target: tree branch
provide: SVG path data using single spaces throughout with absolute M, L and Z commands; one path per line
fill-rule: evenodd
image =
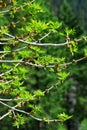
M 51 122 L 58 122 L 62 120 L 57 119 L 53 119 L 51 120 L 47 119 L 43 119 L 35 117 L 36 116 L 30 115 L 32 114 L 23 110 L 17 109 L 14 107 L 10 107 L 12 106 L 5 104 L 7 103 L 3 103 L 1 100 L 0 102 L 1 104 L 11 109 L 11 112 L 13 110 L 24 114 L 28 115 L 32 118 L 38 121 Z M 8 113 L 4 115 L 3 118 L 9 114 L 10 113 Z
M 21 63 L 16 64 L 13 68 L 12 68 L 9 70 L 5 72 L 0 74 L 0 77 L 2 77 L 2 76 L 11 72 Z
M 0 11 L 0 14 L 4 14 L 10 12 L 12 8 L 11 6 L 11 8 L 6 10 Z M 23 4 L 25 5 L 21 5 L 22 7 L 23 8 L 27 6 L 27 4 Z M 33 0 L 29 3 L 31 4 L 36 0 Z M 19 10 L 20 8 L 21 7 L 17 7 L 16 10 Z
M 2 116 L 0 117 L 0 121 L 1 120 L 10 114 L 11 111 L 8 112 Z
M 21 59 L 22 60 L 0 60 L 0 63 L 23 63 L 27 65 L 34 66 L 32 67 L 45 68 L 43 67 L 50 68 L 55 68 L 55 65 L 46 65 L 36 64 L 29 62 L 25 61 Z M 81 61 L 87 58 L 85 57 L 83 57 L 76 60 L 73 60 L 70 62 L 62 64 L 60 64 L 60 66 L 64 66 L 67 65 L 65 66 L 72 64 L 72 63 L 76 63 Z M 13 70 L 8 70 L 11 71 Z M 1 75 L 0 74 L 0 76 L 1 76 Z
M 45 46 L 43 47 L 47 46 L 51 46 L 58 47 L 67 45 L 73 42 L 74 41 L 67 41 L 63 43 L 53 44 L 55 43 L 41 43 L 33 42 L 29 42 L 19 38 L 17 38 L 18 41 L 29 45 L 36 46 Z M 5 34 L 5 35 L 14 39 L 16 39 L 16 37 L 10 34 L 6 33 Z M 79 42 L 83 40 L 83 36 L 82 38 L 76 39 L 74 40 L 77 42 Z

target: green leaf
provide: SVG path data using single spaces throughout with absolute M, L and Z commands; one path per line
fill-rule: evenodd
M 65 31 L 65 33 L 68 37 L 70 35 L 74 35 L 75 34 L 75 30 L 73 29 L 66 28 Z
M 57 115 L 58 118 L 63 122 L 73 117 L 66 114 L 64 112 L 62 113 Z
M 44 94 L 41 90 L 38 90 L 34 91 L 34 96 L 38 97 L 43 96 L 44 96 Z
M 16 116 L 15 114 L 15 119 L 16 119 L 14 123 L 13 122 L 13 126 L 16 126 L 18 129 L 20 125 L 24 125 L 26 120 L 26 119 L 22 114 L 18 114 L 18 112 Z
M 59 80 L 61 80 L 63 82 L 69 75 L 71 73 L 61 72 L 59 74 L 58 72 Z

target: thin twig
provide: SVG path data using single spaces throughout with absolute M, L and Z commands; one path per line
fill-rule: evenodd
M 5 101 L 6 102 L 13 101 L 24 100 L 28 100 L 28 98 L 23 98 L 11 99 L 6 99 L 0 98 L 0 101 Z
M 0 74 L 0 77 L 2 77 L 2 76 L 11 72 L 21 63 L 17 63 L 14 67 L 9 70 L 5 72 Z
M 33 42 L 29 42 L 19 38 L 16 39 L 18 40 L 18 41 L 29 45 L 36 46 L 55 46 L 56 47 L 60 46 L 64 46 L 70 43 L 72 43 L 67 41 L 64 43 L 55 44 L 53 43 L 41 43 Z M 15 36 L 11 35 L 12 34 L 5 33 L 5 35 L 10 37 L 14 39 L 16 38 Z
M 0 121 L 1 120 L 10 114 L 11 111 L 8 112 L 2 116 L 0 117 Z
M 12 7 L 9 9 L 0 11 L 0 14 L 4 14 L 10 12 L 12 8 Z M 27 6 L 27 4 L 23 4 L 25 5 L 21 5 L 22 7 L 23 8 Z M 36 0 L 33 0 L 29 3 L 31 4 Z M 20 6 L 15 9 L 17 10 L 21 9 L 20 8 Z
M 18 52 L 27 48 L 29 46 L 25 46 L 14 50 L 8 51 L 0 51 L 1 54 L 4 53 L 17 52 Z
M 19 48 L 14 50 L 4 51 L 0 51 L 1 54 L 6 53 L 14 52 L 18 52 L 27 48 L 29 47 L 27 46 L 23 46 L 25 47 L 21 47 Z M 40 41 L 44 39 L 52 33 L 50 32 L 46 34 L 41 38 L 38 40 Z M 7 43 L 0 43 L 1 44 L 9 44 Z M 12 38 L 10 39 L 15 39 L 13 38 Z M 37 44 L 37 41 L 36 42 Z
M 29 45 L 36 46 L 45 46 L 43 47 L 47 46 L 51 46 L 58 47 L 67 45 L 73 42 L 74 41 L 67 41 L 63 43 L 53 44 L 55 43 L 41 43 L 33 42 L 29 42 L 19 38 L 17 38 L 18 41 Z M 5 34 L 5 35 L 10 37 L 14 39 L 16 38 L 16 37 L 10 34 L 6 33 Z M 83 38 L 80 38 L 75 41 L 78 42 L 79 42 L 83 40 Z
M 3 84 L 8 84 L 12 82 L 14 80 L 5 81 L 1 80 L 3 81 L 0 81 L 1 82 L 0 85 Z
M 50 35 L 52 33 L 50 32 L 48 33 L 38 40 L 40 41 L 44 39 Z
M 53 120 L 45 119 L 46 120 L 39 118 L 38 118 L 30 114 L 30 113 L 23 110 L 18 109 L 14 107 L 11 107 L 11 106 L 7 104 L 2 102 L 1 100 L 0 102 L 1 104 L 11 109 L 12 110 L 22 113 L 28 115 L 32 118 L 38 121 L 51 122 L 58 122 L 62 120 L 56 119 L 51 119 Z
M 36 64 L 29 62 L 21 60 L 0 60 L 0 63 L 23 63 L 27 65 L 34 66 L 32 67 L 45 68 L 43 67 L 50 68 L 55 68 L 55 64 L 51 65 L 46 65 Z M 83 58 L 80 58 L 76 60 L 74 60 L 70 62 L 62 64 L 60 64 L 60 66 L 64 66 L 67 65 L 65 66 L 72 64 L 72 63 L 76 63 L 81 61 L 87 58 L 85 57 L 81 57 Z M 0 74 L 0 76 L 1 76 L 1 75 Z

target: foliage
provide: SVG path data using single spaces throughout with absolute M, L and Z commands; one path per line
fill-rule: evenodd
M 86 130 L 87 126 L 87 119 L 84 119 L 81 123 L 81 124 L 79 128 L 79 130 Z
M 75 63 L 74 65 L 73 66 L 69 66 L 70 76 L 71 74 L 70 78 L 71 80 L 69 80 L 67 81 L 71 83 L 66 84 L 69 86 L 68 89 L 66 96 L 66 103 L 65 103 L 67 111 L 68 111 L 70 115 L 74 115 L 73 119 L 70 119 L 67 124 L 69 130 L 72 129 L 76 129 L 76 126 L 78 127 L 78 121 L 80 124 L 80 121 L 86 117 L 86 107 L 84 99 L 86 100 L 87 99 L 85 93 L 87 89 L 86 81 L 86 77 L 87 78 L 85 74 L 86 70 L 86 61 L 83 61 L 79 63 L 78 62 L 76 66 L 75 64 L 76 64 L 76 61 L 74 60 L 71 62 Z M 70 5 L 71 4 L 74 3 L 76 4 L 77 2 L 73 1 L 72 3 L 70 0 L 70 4 L 67 2 L 67 0 L 65 0 L 64 3 L 64 5 L 63 3 L 61 8 L 60 6 L 60 15 L 58 15 L 59 19 L 64 23 L 64 26 L 67 26 L 67 24 L 70 31 L 72 27 L 73 31 L 75 29 L 74 33 L 73 34 L 70 38 L 79 37 L 83 37 L 84 41 L 87 38 L 81 35 L 84 35 L 85 30 L 83 30 L 83 28 L 82 24 L 80 25 L 81 20 L 78 16 L 74 14 L 70 7 Z M 76 39 L 68 46 L 68 49 L 71 51 L 72 55 L 72 59 L 81 57 L 84 53 L 85 52 L 85 57 L 86 55 L 86 49 L 85 51 L 86 46 L 86 41 L 80 43 L 79 45 Z M 76 102 L 75 104 L 72 104 L 72 101 L 69 101 L 70 95 L 70 93 L 74 95 L 73 98 L 74 100 L 75 98 Z M 73 86 L 75 86 L 76 90 L 77 91 L 73 92 L 72 87 Z M 69 54 L 68 57 L 68 59 L 69 55 L 71 60 L 71 56 Z M 70 109 L 73 109 L 73 111 L 70 111 Z M 75 9 L 76 8 L 72 9 L 75 10 Z M 70 40 L 69 37 L 68 40 Z M 71 105 L 68 104 L 70 103 Z M 78 44 L 78 46 L 76 45 Z M 84 71 L 85 69 L 85 73 Z M 83 109 L 83 113 L 82 111 Z M 76 123 L 77 125 L 75 125 Z M 79 7 L 79 4 L 78 5 Z M 67 13 L 64 13 L 65 12 Z M 72 79 L 72 82 L 71 81 Z
M 27 121 L 31 122 L 33 119 L 37 121 L 49 123 L 50 122 L 66 121 L 72 117 L 64 113 L 59 113 L 62 111 L 61 106 L 62 103 L 58 102 L 59 106 L 56 110 L 51 108 L 56 98 L 58 101 L 58 97 L 61 97 L 62 92 L 61 87 L 64 82 L 69 75 L 69 72 L 67 72 L 67 66 L 82 60 L 86 58 L 86 54 L 82 59 L 79 59 L 68 62 L 71 58 L 67 58 L 67 55 L 61 51 L 61 53 L 57 48 L 63 46 L 68 46 L 69 50 L 68 53 L 73 55 L 78 51 L 77 46 L 79 41 L 86 41 L 82 38 L 78 39 L 73 39 L 75 33 L 74 29 L 66 28 L 62 31 L 62 26 L 66 26 L 57 20 L 59 20 L 55 17 L 50 20 L 50 18 L 46 19 L 47 15 L 48 14 L 44 14 L 49 10 L 45 7 L 41 6 L 41 2 L 27 1 L 28 0 L 22 1 L 13 0 L 5 2 L 1 2 L 1 6 L 0 17 L 1 21 L 0 26 L 0 47 L 1 45 L 0 54 L 0 64 L 1 62 L 0 71 L 0 92 L 1 96 L 0 99 L 0 103 L 4 109 L 1 109 L 1 114 L 0 121 L 4 118 L 9 115 L 9 117 L 14 121 L 13 126 L 17 126 L 18 129 L 20 125 L 24 125 Z M 62 41 L 64 43 L 55 43 L 59 30 L 61 31 L 59 34 L 63 34 L 58 42 Z M 55 52 L 52 50 L 56 47 L 57 51 Z M 55 96 L 57 90 L 59 94 L 58 96 Z M 49 17 L 52 15 L 48 12 Z M 64 56 L 60 56 L 62 52 Z M 49 94 L 52 94 L 50 99 Z M 48 102 L 46 101 L 48 97 Z M 44 100 L 46 102 L 43 104 Z M 54 106 L 57 104 L 55 102 Z M 52 93 L 50 92 L 52 89 Z M 56 114 L 58 115 L 56 118 Z
M 58 114 L 58 118 L 63 122 L 71 118 L 73 116 L 69 116 L 64 113 L 60 113 L 62 114 Z

